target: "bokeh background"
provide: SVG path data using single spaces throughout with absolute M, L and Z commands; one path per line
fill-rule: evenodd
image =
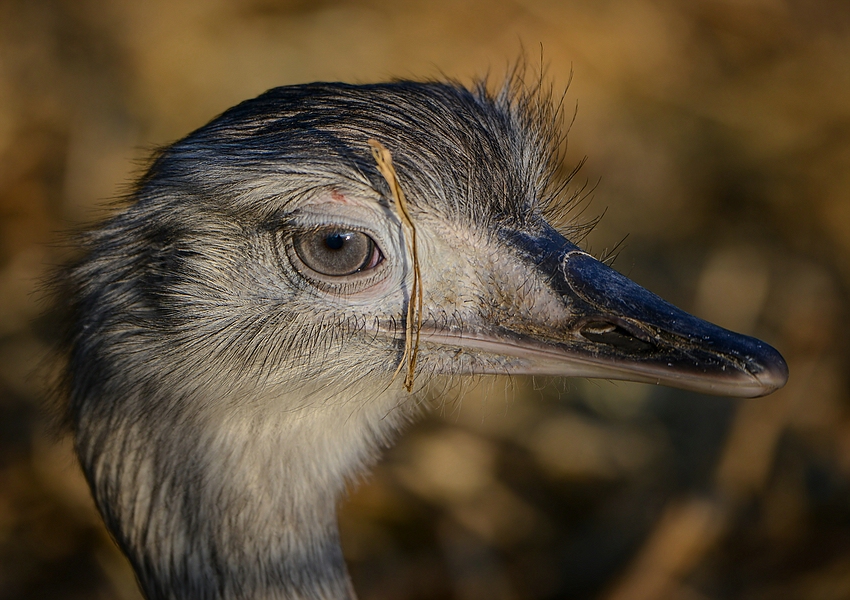
M 589 157 L 571 189 L 592 191 L 584 217 L 606 215 L 583 243 L 597 255 L 618 248 L 616 268 L 685 309 L 733 329 L 763 338 L 783 352 L 792 370 L 788 387 L 765 399 L 735 401 L 646 386 L 607 382 L 485 379 L 468 388 L 460 401 L 435 403 L 434 415 L 412 428 L 342 505 L 341 530 L 355 585 L 363 600 L 600 598 L 605 600 L 850 599 L 850 415 L 847 308 L 850 279 L 850 4 L 843 0 L 413 0 L 190 0 L 184 1 L 0 0 L 0 599 L 139 599 L 132 573 L 100 524 L 67 440 L 52 427 L 43 386 L 54 324 L 37 288 L 64 253 L 58 233 L 103 216 L 102 204 L 124 192 L 151 148 L 177 139 L 237 102 L 278 85 L 323 80 L 355 82 L 448 76 L 467 82 L 487 73 L 497 83 L 523 53 L 532 71 L 542 62 L 556 91 L 573 78 L 565 103 L 568 122 L 576 106 L 564 171 Z

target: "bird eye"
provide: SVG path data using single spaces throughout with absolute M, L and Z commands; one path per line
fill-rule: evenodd
M 366 233 L 335 228 L 323 228 L 296 235 L 293 241 L 294 250 L 305 265 L 319 274 L 337 277 L 349 275 L 374 268 L 382 262 L 384 257 L 376 243 Z

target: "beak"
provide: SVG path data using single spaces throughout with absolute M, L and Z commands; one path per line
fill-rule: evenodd
M 564 306 L 566 317 L 555 327 L 534 316 L 518 321 L 512 318 L 510 328 L 494 323 L 485 323 L 461 334 L 434 330 L 422 332 L 424 341 L 503 358 L 500 368 L 483 369 L 492 372 L 617 379 L 665 385 L 708 394 L 743 397 L 763 396 L 780 388 L 787 382 L 788 368 L 782 356 L 771 346 L 754 338 L 729 331 L 682 311 L 581 250 L 546 224 L 537 236 L 515 231 L 503 232 L 502 241 L 515 250 L 524 264 L 538 271 Z

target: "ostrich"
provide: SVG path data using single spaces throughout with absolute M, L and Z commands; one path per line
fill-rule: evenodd
M 559 132 L 557 113 L 547 98 L 512 82 L 496 93 L 452 83 L 399 81 L 372 85 L 321 83 L 276 88 L 238 105 L 157 154 L 123 210 L 83 237 L 81 257 L 59 277 L 63 303 L 69 307 L 65 388 L 78 457 L 105 523 L 130 561 L 147 599 L 354 599 L 339 541 L 336 508 L 347 481 L 370 465 L 398 431 L 417 414 L 429 379 L 482 374 L 538 374 L 631 380 L 729 396 L 766 395 L 785 384 L 788 369 L 779 353 L 763 342 L 719 328 L 675 308 L 583 251 L 548 221 L 563 188 L 557 179 Z

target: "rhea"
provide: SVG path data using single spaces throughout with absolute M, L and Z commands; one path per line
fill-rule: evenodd
M 81 257 L 65 271 L 62 303 L 70 307 L 65 383 L 78 456 L 104 521 L 135 570 L 148 599 L 353 599 L 339 540 L 335 509 L 348 479 L 370 465 L 403 425 L 416 416 L 429 380 L 481 374 L 539 374 L 632 380 L 730 396 L 760 396 L 785 385 L 788 370 L 780 354 L 763 342 L 719 328 L 677 309 L 583 251 L 547 219 L 560 200 L 558 111 L 542 96 L 511 82 L 497 93 L 452 83 L 402 81 L 371 85 L 324 83 L 276 88 L 231 109 L 156 155 L 126 207 L 83 237 Z M 387 149 L 398 181 L 391 181 L 376 162 L 370 139 Z M 392 188 L 402 189 L 417 238 L 413 247 Z M 423 296 L 413 324 L 410 309 L 417 281 Z M 411 331 L 417 333 L 415 363 L 410 351 Z

